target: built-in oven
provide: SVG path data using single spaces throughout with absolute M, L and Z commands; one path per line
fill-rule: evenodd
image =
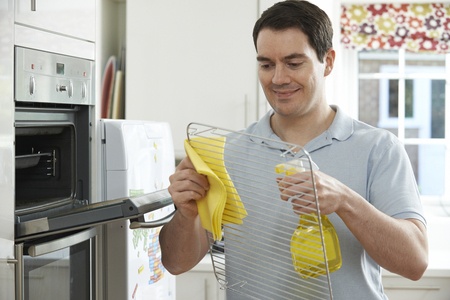
M 142 221 L 144 214 L 173 203 L 166 189 L 137 197 L 98 202 L 92 199 L 91 179 L 92 167 L 92 143 L 94 115 L 94 66 L 93 61 L 30 49 L 15 47 L 15 195 L 16 299 L 71 299 L 76 300 L 95 299 L 95 266 L 97 237 L 97 225 L 121 219 L 135 219 L 136 224 Z M 162 223 L 156 222 L 156 226 Z
M 24 48 L 16 47 L 15 60 L 15 182 L 15 210 L 18 223 L 57 211 L 68 210 L 89 198 L 89 185 L 90 147 L 89 143 L 93 106 L 93 62 L 88 60 L 64 56 Z

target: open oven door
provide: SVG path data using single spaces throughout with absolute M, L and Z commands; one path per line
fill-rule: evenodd
M 73 231 L 107 223 L 114 221 L 131 219 L 131 228 L 149 228 L 158 227 L 168 222 L 171 218 L 175 211 L 166 216 L 161 219 L 148 222 L 144 221 L 144 214 L 154 211 L 173 204 L 172 198 L 166 188 L 154 192 L 134 197 L 123 198 L 95 203 L 84 206 L 62 213 L 57 213 L 44 217 L 22 222 L 18 221 L 16 224 L 16 241 Z

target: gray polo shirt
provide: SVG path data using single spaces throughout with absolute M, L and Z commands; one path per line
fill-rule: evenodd
M 336 106 L 331 106 L 336 112 L 334 121 L 328 129 L 305 146 L 312 159 L 319 167 L 321 171 L 337 179 L 359 194 L 379 210 L 392 217 L 401 219 L 414 218 L 426 223 L 418 189 L 410 162 L 404 147 L 394 135 L 385 130 L 373 127 L 349 117 Z M 366 253 L 361 245 L 336 214 L 332 214 L 328 217 L 335 227 L 339 238 L 343 263 L 339 270 L 331 274 L 331 282 L 334 299 L 387 299 L 383 291 L 380 266 Z M 270 117 L 274 111 L 270 111 L 257 122 L 249 126 L 244 132 L 254 136 L 253 142 L 268 144 L 266 148 L 280 154 L 280 139 L 270 128 Z M 267 237 L 280 236 L 280 240 L 287 239 L 292 232 L 287 229 L 286 238 L 278 233 L 279 228 L 264 226 Z M 260 277 L 254 281 L 262 285 L 274 285 L 280 296 L 270 296 L 271 299 L 281 299 L 286 287 L 276 287 L 277 282 L 265 282 Z M 227 272 L 240 272 L 241 264 L 230 257 L 227 261 Z M 244 225 L 258 233 L 258 227 L 265 225 L 257 222 L 253 222 L 250 215 L 244 221 Z M 232 252 L 234 247 L 239 247 L 239 242 L 227 241 L 227 232 L 225 228 L 225 252 Z M 242 189 L 255 194 L 264 189 L 267 183 L 261 183 L 260 187 L 252 185 L 253 193 L 247 186 Z M 240 294 L 231 292 L 227 294 L 227 299 L 244 299 Z M 238 169 L 231 166 L 229 171 L 231 178 L 240 176 Z M 244 193 L 243 198 L 244 205 L 252 207 L 252 197 L 247 197 Z M 274 207 L 269 217 L 276 220 L 278 207 Z M 270 224 L 281 225 L 290 221 L 283 218 Z M 243 292 L 258 298 L 257 288 L 253 291 Z M 286 255 L 286 264 L 291 264 L 289 255 Z M 292 288 L 296 287 L 295 279 L 289 279 L 292 283 Z M 305 282 L 298 282 L 297 286 L 305 287 Z M 259 259 L 256 252 L 250 259 Z M 265 139 L 276 141 L 272 144 Z M 255 157 L 250 152 L 248 157 Z M 259 141 L 257 137 L 265 138 Z M 277 267 L 273 265 L 274 272 Z M 282 271 L 284 266 L 279 266 Z

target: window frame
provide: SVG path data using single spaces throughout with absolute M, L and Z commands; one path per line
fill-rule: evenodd
M 380 108 L 379 112 L 380 118 L 378 127 L 383 128 L 396 127 L 399 121 L 398 117 L 393 117 L 389 116 L 389 84 L 390 80 L 399 80 L 399 89 L 402 82 L 406 85 L 406 81 L 411 80 L 413 81 L 413 113 L 412 117 L 406 116 L 406 111 L 404 119 L 405 129 L 410 128 L 417 127 L 424 122 L 423 115 L 431 109 L 431 97 L 429 102 L 420 101 L 425 97 L 414 98 L 420 93 L 426 94 L 431 92 L 432 80 L 445 80 L 445 67 L 427 66 L 405 66 L 405 74 L 399 74 L 398 66 L 390 65 L 381 65 L 381 72 L 383 73 L 392 74 L 392 77 L 380 79 Z M 439 71 L 443 75 L 439 77 Z M 404 94 L 406 95 L 406 90 Z
M 399 71 L 398 74 L 404 74 L 398 77 L 399 81 L 399 108 L 397 124 L 398 133 L 397 135 L 399 139 L 405 146 L 410 145 L 445 145 L 444 188 L 444 192 L 441 196 L 421 195 L 424 205 L 439 206 L 444 206 L 447 211 L 450 209 L 450 187 L 446 183 L 450 182 L 450 54 L 440 54 L 445 56 L 445 74 L 422 74 L 418 77 L 433 79 L 446 80 L 445 87 L 445 114 L 446 118 L 445 127 L 445 138 L 406 138 L 405 131 L 409 126 L 405 116 L 404 94 L 405 94 L 403 81 L 410 78 L 405 75 L 406 54 L 404 50 L 396 50 L 399 54 L 393 54 L 399 63 L 398 67 Z M 342 69 L 342 77 L 347 79 L 344 84 L 345 96 L 348 101 L 347 106 L 351 108 L 349 113 L 355 118 L 359 120 L 359 81 L 362 79 L 372 79 L 385 80 L 394 79 L 390 73 L 359 73 L 359 55 L 357 50 L 351 49 L 341 49 L 340 54 L 342 57 L 342 63 L 348 67 Z

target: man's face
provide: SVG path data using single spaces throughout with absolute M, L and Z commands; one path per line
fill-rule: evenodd
M 324 77 L 329 74 L 330 69 L 326 69 L 326 59 L 322 64 L 318 59 L 316 53 L 309 43 L 306 35 L 298 29 L 294 28 L 278 31 L 266 28 L 261 30 L 258 36 L 257 43 L 258 76 L 267 99 L 275 112 L 283 116 L 291 117 L 300 116 L 306 114 L 316 107 L 322 101 L 326 101 L 323 93 Z

